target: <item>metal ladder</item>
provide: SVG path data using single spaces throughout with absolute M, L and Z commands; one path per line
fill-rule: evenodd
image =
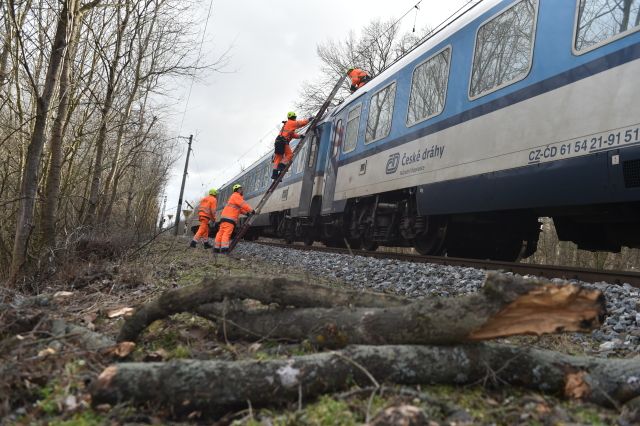
M 236 236 L 232 241 L 229 247 L 229 253 L 233 250 L 249 229 L 255 218 L 261 211 L 264 206 L 276 189 L 293 163 L 293 160 L 303 147 L 306 141 L 304 135 L 293 151 L 292 159 L 280 173 L 278 177 L 271 184 L 258 204 L 254 209 L 255 214 L 252 215 L 247 218 L 238 232 Z M 310 123 L 305 135 L 313 131 L 318 122 L 322 117 L 330 105 L 331 102 L 342 84 L 344 77 L 341 77 L 332 90 L 330 94 Z

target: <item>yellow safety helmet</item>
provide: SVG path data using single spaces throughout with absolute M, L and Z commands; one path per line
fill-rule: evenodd
M 290 119 L 292 118 L 296 118 L 297 116 L 298 115 L 294 112 L 291 111 L 287 113 L 287 117 Z
M 240 184 L 234 184 L 232 188 L 234 192 L 237 191 L 237 190 L 242 188 L 242 185 Z
M 210 189 L 208 193 L 209 193 L 209 195 L 213 196 L 217 196 L 218 194 L 218 190 L 214 188 Z

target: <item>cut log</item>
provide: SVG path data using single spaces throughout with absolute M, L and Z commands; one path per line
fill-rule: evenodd
M 244 277 L 227 277 L 218 279 L 205 278 L 200 284 L 169 291 L 152 301 L 136 310 L 134 314 L 126 320 L 117 339 L 119 341 L 135 341 L 139 334 L 152 322 L 180 312 L 194 312 L 199 305 L 221 301 L 227 298 L 257 300 L 265 304 L 277 303 L 282 306 L 311 307 L 356 306 L 369 306 L 374 307 L 397 306 L 408 304 L 408 300 L 396 296 L 360 291 L 335 289 L 324 286 L 278 278 L 272 279 Z
M 218 414 L 244 407 L 249 402 L 254 406 L 278 405 L 297 401 L 300 396 L 306 401 L 320 394 L 346 389 L 355 383 L 366 386 L 371 385 L 372 381 L 407 385 L 424 384 L 467 384 L 480 383 L 511 384 L 571 398 L 579 396 L 582 400 L 607 406 L 628 401 L 640 394 L 640 359 L 605 359 L 589 357 L 577 357 L 550 351 L 493 344 L 471 344 L 452 347 L 440 346 L 351 346 L 342 351 L 321 353 L 282 360 L 258 361 L 207 361 L 185 360 L 162 363 L 123 363 L 107 367 L 91 386 L 93 404 L 131 402 L 136 404 L 153 403 L 169 407 L 178 414 L 196 411 Z M 579 395 L 575 393 L 576 388 L 580 389 Z
M 457 298 L 424 299 L 408 305 L 383 308 L 358 308 L 351 307 L 262 310 L 255 312 L 232 312 L 225 315 L 219 304 L 204 304 L 193 311 L 212 320 L 225 321 L 224 333 L 227 339 L 255 340 L 267 337 L 297 341 L 308 340 L 317 345 L 336 348 L 351 344 L 448 344 L 516 335 L 553 333 L 561 331 L 589 331 L 601 324 L 605 310 L 604 299 L 601 292 L 570 285 L 558 286 L 501 274 L 490 273 L 481 292 Z

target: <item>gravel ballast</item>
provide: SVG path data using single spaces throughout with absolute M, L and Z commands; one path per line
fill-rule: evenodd
M 477 291 L 482 285 L 486 272 L 475 268 L 412 262 L 312 251 L 289 249 L 244 242 L 236 248 L 234 255 L 286 266 L 304 271 L 314 276 L 332 277 L 358 289 L 393 293 L 411 298 L 420 298 L 432 296 L 450 297 L 462 295 Z M 599 345 L 598 349 L 603 355 L 619 349 L 640 353 L 640 290 L 628 284 L 620 285 L 604 283 L 589 283 L 570 281 L 573 283 L 600 290 L 606 295 L 608 316 L 601 328 L 592 332 L 591 336 Z M 586 336 L 575 334 L 574 339 L 579 343 L 583 343 Z M 552 282 L 561 283 L 565 281 L 555 278 Z

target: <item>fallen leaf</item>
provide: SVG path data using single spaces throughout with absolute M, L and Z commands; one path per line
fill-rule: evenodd
M 540 415 L 545 415 L 551 412 L 551 410 L 549 406 L 545 404 L 539 403 L 536 407 L 536 412 Z
M 136 346 L 134 342 L 124 341 L 106 349 L 104 352 L 106 355 L 110 355 L 115 356 L 120 358 L 124 358 L 128 356 L 132 352 Z
M 42 357 L 55 354 L 56 353 L 55 349 L 51 348 L 52 347 L 47 347 L 47 348 L 42 350 L 38 352 L 38 356 Z
M 263 346 L 259 343 L 252 343 L 248 348 L 248 352 L 251 353 L 255 353 Z
M 564 392 L 566 397 L 576 399 L 581 399 L 589 395 L 591 391 L 589 384 L 586 383 L 584 379 L 587 373 L 583 371 L 580 371 L 576 373 L 568 373 L 565 377 L 565 387 Z
M 162 348 L 147 354 L 144 358 L 143 361 L 148 362 L 158 362 L 162 361 L 167 358 L 168 354 L 168 352 Z
M 192 419 L 199 418 L 203 415 L 202 414 L 200 411 L 192 411 L 187 417 L 188 419 Z
M 95 408 L 97 411 L 107 413 L 105 412 L 109 412 L 111 409 L 111 405 L 109 404 L 100 404 L 95 407 Z
M 19 334 L 18 335 L 17 333 L 16 338 L 21 341 L 26 339 L 27 338 Z
M 73 395 L 69 395 L 65 398 L 64 403 L 65 407 L 67 411 L 71 411 L 75 410 L 78 406 L 78 402 L 76 397 Z
M 134 309 L 129 307 L 125 307 L 110 311 L 107 314 L 108 318 L 114 318 L 118 317 L 123 316 L 127 317 L 132 315 L 134 311 Z
M 65 291 L 59 291 L 55 293 L 54 293 L 53 297 L 54 299 L 58 299 L 65 298 L 73 296 L 74 293 L 73 292 Z

